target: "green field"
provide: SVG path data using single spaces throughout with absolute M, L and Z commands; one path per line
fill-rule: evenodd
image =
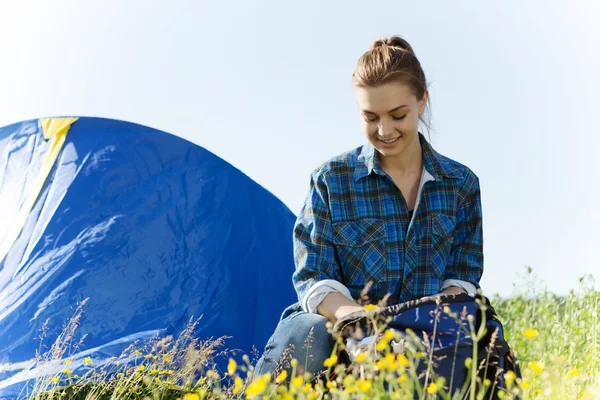
M 250 383 L 248 376 L 256 356 L 245 356 L 246 365 L 229 364 L 229 372 L 211 370 L 211 361 L 218 357 L 229 357 L 226 338 L 208 341 L 197 341 L 191 337 L 196 323 L 202 323 L 201 319 L 191 324 L 181 337 L 151 344 L 145 348 L 129 349 L 131 355 L 143 356 L 143 361 L 121 370 L 106 382 L 100 382 L 112 372 L 99 366 L 84 376 L 76 376 L 69 369 L 68 354 L 76 349 L 76 330 L 79 314 L 76 314 L 63 335 L 46 355 L 40 356 L 40 360 L 67 359 L 62 372 L 55 376 L 36 383 L 38 389 L 45 392 L 35 398 L 126 399 L 155 399 L 260 398 L 281 399 L 304 398 L 336 398 L 412 399 L 415 392 L 423 399 L 484 399 L 483 392 L 478 392 L 466 384 L 462 393 L 451 396 L 444 391 L 448 383 L 432 378 L 423 388 L 413 371 L 414 364 L 427 361 L 427 355 L 421 352 L 407 354 L 401 357 L 392 354 L 372 360 L 368 358 L 351 369 L 337 367 L 337 378 L 333 381 L 322 381 L 315 385 L 307 383 L 309 377 L 296 376 L 288 385 L 280 384 L 284 376 L 263 376 Z M 507 376 L 512 386 L 503 398 L 509 399 L 519 395 L 525 399 L 600 399 L 600 292 L 594 289 L 592 277 L 582 278 L 578 289 L 565 296 L 558 296 L 543 290 L 531 282 L 535 280 L 529 269 L 527 284 L 519 289 L 520 294 L 507 299 L 494 296 L 490 298 L 505 327 L 507 339 L 516 352 L 523 372 L 523 380 Z M 178 361 L 183 361 L 187 367 L 177 369 L 173 366 Z M 234 379 L 234 385 L 224 385 L 225 379 Z M 331 369 L 336 368 L 335 359 L 330 358 Z M 384 380 L 389 390 L 384 390 Z M 77 313 L 85 312 L 81 307 Z

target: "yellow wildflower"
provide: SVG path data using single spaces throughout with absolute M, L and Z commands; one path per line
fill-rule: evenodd
M 391 329 L 387 329 L 384 334 L 384 338 L 390 341 L 395 338 L 395 334 Z
M 438 385 L 436 383 L 432 382 L 427 388 L 427 393 L 430 394 L 435 394 L 438 390 Z
M 534 372 L 538 374 L 541 374 L 544 370 L 544 366 L 542 363 L 533 361 L 535 362 L 529 362 L 528 367 Z
M 53 381 L 55 384 L 59 382 L 59 379 L 56 375 L 53 379 Z
M 257 396 L 261 394 L 265 391 L 266 387 L 266 383 L 264 379 L 256 379 L 249 385 L 245 392 L 246 396 L 250 398 Z
M 370 391 L 372 384 L 370 380 L 365 380 L 361 379 L 357 381 L 356 384 L 363 393 Z
M 302 392 L 306 394 L 309 393 L 312 389 L 312 387 L 310 383 L 307 383 L 303 386 L 302 391 Z
M 581 376 L 581 372 L 577 369 L 576 368 L 572 368 L 569 373 L 570 373 L 571 376 L 576 377 L 577 377 Z
M 158 374 L 158 370 L 154 369 L 153 369 L 149 371 L 150 376 L 151 375 Z
M 235 378 L 233 394 L 239 394 L 242 388 L 243 382 L 242 380 L 239 376 Z
M 372 304 L 367 304 L 369 305 L 365 305 L 364 308 L 365 310 L 370 311 L 374 310 L 377 306 Z
M 539 336 L 539 332 L 537 330 L 530 328 L 529 328 L 522 332 L 522 334 L 523 336 L 528 339 L 532 339 L 538 336 Z
M 287 377 L 288 374 L 286 370 L 283 370 L 276 378 L 276 383 L 280 383 L 284 381 Z
M 403 375 L 399 375 L 401 376 L 397 378 L 397 382 L 400 384 L 405 383 L 403 382 L 407 381 L 407 376 L 405 374 L 401 374 Z
M 71 375 L 72 373 L 72 371 L 68 369 L 64 369 L 60 372 L 66 373 L 64 374 Z
M 382 338 L 377 342 L 376 349 L 379 351 L 385 351 L 387 347 L 388 343 L 388 340 L 384 338 Z
M 298 388 L 299 388 L 302 386 L 303 382 L 303 378 L 302 376 L 298 376 L 294 378 L 293 378 L 291 382 L 293 387 Z
M 155 382 L 158 384 L 161 384 L 162 382 L 160 378 L 155 378 Z
M 236 371 L 237 367 L 237 363 L 231 358 L 229 358 L 227 369 L 229 375 L 234 375 Z
M 147 368 L 143 365 L 140 365 L 139 370 L 141 371 L 143 371 Z
M 367 356 L 367 353 L 365 352 L 361 352 L 355 357 L 355 361 L 358 363 L 360 363 L 364 362 Z
M 89 356 L 85 358 L 84 361 L 85 364 L 91 364 L 92 362 L 92 360 Z
M 142 354 L 139 350 L 135 350 L 134 354 L 138 356 Z
M 64 362 L 65 365 L 70 365 L 72 362 L 72 360 L 68 359 L 67 358 Z
M 153 356 L 153 355 L 149 353 L 145 355 L 144 358 L 147 359 L 152 358 Z
M 523 378 L 520 383 L 519 386 L 522 388 L 520 389 L 524 389 L 524 390 L 529 388 L 529 383 L 527 379 L 525 378 Z
M 333 355 L 325 360 L 324 362 L 324 366 L 328 367 L 332 367 L 333 366 L 337 363 L 338 359 L 337 355 L 333 354 L 335 355 Z
M 509 371 L 504 374 L 504 378 L 508 384 L 511 384 L 516 379 L 516 375 L 513 371 Z
M 403 367 L 408 367 L 410 366 L 410 362 L 406 356 L 402 354 L 398 354 L 397 356 L 397 360 L 399 364 Z
M 194 393 L 186 393 L 183 398 L 183 400 L 200 400 L 200 396 L 198 394 Z
M 291 360 L 291 366 L 293 367 L 297 367 L 298 363 L 298 360 L 294 358 L 294 359 Z
M 374 366 L 377 370 L 381 370 L 385 369 L 388 364 L 384 359 L 381 359 L 377 361 Z
M 332 388 L 333 390 L 336 386 L 335 382 L 331 381 L 330 381 L 326 383 L 326 387 L 331 390 Z
M 386 369 L 392 369 L 395 365 L 394 361 L 395 357 L 393 353 L 389 353 L 383 358 L 378 361 L 375 365 L 376 368 L 380 370 Z

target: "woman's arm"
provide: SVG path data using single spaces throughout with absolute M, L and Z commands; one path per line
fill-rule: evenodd
M 304 311 L 318 313 L 333 321 L 350 305 L 361 308 L 351 298 L 349 290 L 342 284 L 340 265 L 338 265 L 333 242 L 332 222 L 329 207 L 329 199 L 327 187 L 323 175 L 316 170 L 311 176 L 310 189 L 303 207 L 295 223 L 293 236 L 294 258 L 296 269 L 292 278 L 298 297 Z
M 365 309 L 363 307 L 345 297 L 345 296 L 338 292 L 330 292 L 321 302 L 318 307 L 318 313 L 324 316 L 333 322 L 352 312 Z
M 478 290 L 481 277 L 483 270 L 483 244 L 482 221 L 482 212 L 479 181 L 475 174 L 471 173 L 467 179 L 463 190 L 461 190 L 461 202 L 458 207 L 457 212 L 457 222 L 454 241 L 447 261 L 444 280 L 451 279 L 465 281 L 473 284 Z

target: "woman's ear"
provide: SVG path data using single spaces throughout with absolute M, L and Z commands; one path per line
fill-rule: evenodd
M 427 103 L 429 95 L 428 92 L 428 90 L 425 90 L 423 97 L 420 102 L 419 107 L 419 115 L 421 115 L 424 113 L 425 107 Z

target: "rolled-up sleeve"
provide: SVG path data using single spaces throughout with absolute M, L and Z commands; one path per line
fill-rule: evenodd
M 307 297 L 315 292 L 311 288 L 317 283 L 329 280 L 341 281 L 340 269 L 336 260 L 335 251 L 332 241 L 333 236 L 327 188 L 322 174 L 317 170 L 311 176 L 309 192 L 294 227 L 293 238 L 295 269 L 292 280 L 300 302 L 305 309 L 307 302 Z
M 461 200 L 457 210 L 457 224 L 453 244 L 447 261 L 444 279 L 447 280 L 451 279 L 469 282 L 480 288 L 479 282 L 483 272 L 483 243 L 482 220 L 482 212 L 479 179 L 475 174 L 471 173 L 466 180 L 464 192 L 462 190 Z

